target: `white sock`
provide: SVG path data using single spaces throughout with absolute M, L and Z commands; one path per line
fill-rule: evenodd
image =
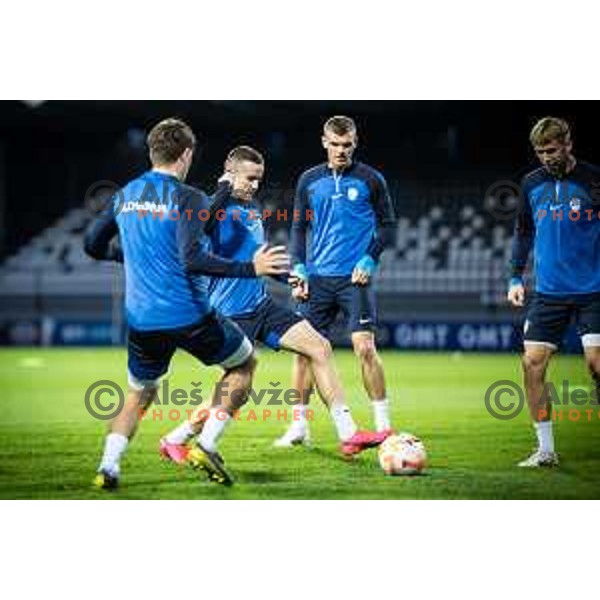
M 541 421 L 535 423 L 535 427 L 538 441 L 538 447 L 540 451 L 550 453 L 554 452 L 553 424 L 552 421 Z
M 305 432 L 307 428 L 306 412 L 307 406 L 302 404 L 294 406 L 292 413 L 292 420 L 289 429 L 295 432 Z
M 169 443 L 174 444 L 183 444 L 191 438 L 193 434 L 193 430 L 192 425 L 190 421 L 185 421 L 185 422 L 176 427 L 176 428 L 166 435 L 164 439 Z
M 113 476 L 118 476 L 120 472 L 120 460 L 128 445 L 128 438 L 121 434 L 115 433 L 111 433 L 106 436 L 105 443 L 104 452 L 98 471 L 104 471 Z
M 221 407 L 217 408 L 211 408 L 209 417 L 204 424 L 202 431 L 197 439 L 202 448 L 210 452 L 216 451 L 217 444 L 224 431 L 225 427 L 231 419 L 230 415 L 225 412 Z
M 372 401 L 376 430 L 379 432 L 386 430 L 391 429 L 391 426 L 389 414 L 389 402 L 387 398 Z
M 352 437 L 356 433 L 357 428 L 349 409 L 346 404 L 341 405 L 337 404 L 332 406 L 330 413 L 335 425 L 339 439 L 344 441 Z

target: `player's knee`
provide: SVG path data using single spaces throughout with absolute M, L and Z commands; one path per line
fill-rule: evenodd
M 538 353 L 531 353 L 525 352 L 522 357 L 522 362 L 523 370 L 529 375 L 533 375 L 545 373 L 544 372 L 547 366 L 548 358 L 546 355 Z
M 313 361 L 322 363 L 330 360 L 332 356 L 333 350 L 331 344 L 327 339 L 320 335 L 318 341 L 311 346 L 311 358 Z
M 374 340 L 369 339 L 367 340 L 361 340 L 354 343 L 354 352 L 361 362 L 368 363 L 372 363 L 378 361 L 378 356 Z

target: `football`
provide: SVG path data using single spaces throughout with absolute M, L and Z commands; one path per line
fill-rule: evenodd
M 389 437 L 379 446 L 378 453 L 380 465 L 386 475 L 414 475 L 422 472 L 426 464 L 426 451 L 423 442 L 415 436 L 409 433 L 398 433 Z

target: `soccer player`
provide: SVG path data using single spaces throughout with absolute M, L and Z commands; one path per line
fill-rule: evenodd
M 347 116 L 334 116 L 324 124 L 322 143 L 327 155 L 327 162 L 305 171 L 298 181 L 294 207 L 303 216 L 308 208 L 313 211 L 313 220 L 302 219 L 292 224 L 291 254 L 295 264 L 293 273 L 302 283 L 293 290 L 294 298 L 304 302 L 300 308 L 311 324 L 326 337 L 340 311 L 350 328 L 353 348 L 360 364 L 364 387 L 372 403 L 377 431 L 389 433 L 391 429 L 383 366 L 376 348 L 374 329 L 376 325 L 375 298 L 371 283 L 381 253 L 394 239 L 395 214 L 385 179 L 377 170 L 353 159 L 358 140 L 355 122 Z M 297 355 L 294 363 L 292 388 L 304 390 L 302 397 L 308 402 L 311 386 L 310 364 L 305 356 Z M 304 418 L 293 423 L 276 445 L 283 447 L 305 442 L 308 434 L 308 423 Z
M 262 248 L 243 262 L 224 259 L 207 252 L 207 240 L 202 233 L 210 203 L 208 197 L 199 190 L 184 184 L 194 153 L 195 137 L 191 129 L 181 120 L 165 119 L 152 129 L 147 138 L 152 169 L 127 184 L 116 196 L 114 203 L 92 224 L 85 237 L 85 250 L 93 259 L 123 260 L 126 279 L 125 305 L 128 325 L 128 395 L 122 411 L 111 422 L 95 483 L 99 488 L 112 489 L 118 486 L 121 459 L 136 430 L 140 413 L 154 398 L 161 378 L 167 373 L 171 359 L 177 348 L 181 348 L 205 364 L 219 364 L 224 370 L 222 382 L 227 384 L 219 393 L 220 405 L 212 407 L 198 432 L 196 462 L 215 482 L 232 483 L 216 447 L 231 414 L 243 403 L 250 387 L 255 366 L 252 344 L 234 323 L 215 312 L 210 305 L 206 288 L 201 285 L 202 274 L 254 278 L 260 275 L 286 273 L 289 269 L 289 259 L 281 247 L 270 249 Z M 123 254 L 112 243 L 118 233 Z M 169 455 L 174 450 L 167 446 L 161 450 Z
M 599 204 L 600 168 L 575 159 L 569 126 L 563 119 L 547 117 L 536 123 L 530 134 L 530 141 L 542 166 L 526 175 L 521 182 L 523 205 L 515 225 L 512 254 L 512 275 L 507 298 L 514 307 L 523 307 L 526 293 L 523 277 L 531 248 L 535 267 L 536 287 L 528 309 L 524 330 L 524 352 L 522 358 L 525 391 L 538 442 L 537 450 L 518 465 L 522 467 L 549 467 L 559 465 L 554 443 L 550 399 L 544 392 L 545 374 L 550 359 L 559 347 L 567 327 L 572 319 L 577 323 L 588 368 L 595 383 L 596 393 L 600 390 L 600 221 Z
M 304 357 L 312 370 L 320 396 L 328 407 L 341 443 L 341 453 L 346 456 L 351 456 L 365 449 L 380 444 L 385 438 L 386 434 L 358 430 L 344 398 L 342 387 L 332 361 L 331 346 L 325 338 L 315 331 L 308 321 L 287 308 L 276 304 L 268 293 L 265 281 L 260 279 L 224 278 L 217 275 L 211 278 L 209 286 L 210 302 L 219 313 L 233 320 L 252 342 L 260 341 L 275 350 L 285 349 Z M 266 244 L 260 208 L 252 201 L 263 177 L 265 168 L 263 156 L 250 146 L 238 146 L 229 153 L 225 165 L 232 182 L 232 194 L 218 206 L 223 216 L 215 221 L 210 235 L 213 252 L 234 261 L 245 262 Z M 193 419 L 177 428 L 165 438 L 165 442 L 175 445 L 184 444 L 195 431 L 196 426 Z M 302 404 L 299 408 L 302 414 L 306 407 Z M 213 204 L 213 212 L 218 208 Z

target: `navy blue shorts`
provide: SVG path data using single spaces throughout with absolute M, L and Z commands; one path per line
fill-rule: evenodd
M 327 337 L 331 327 L 340 312 L 351 332 L 374 331 L 376 326 L 376 309 L 375 294 L 372 286 L 358 286 L 351 283 L 350 277 L 309 276 L 309 297 L 308 301 L 299 305 L 299 311 L 321 334 Z
M 256 311 L 250 314 L 238 317 L 232 317 L 252 343 L 259 341 L 275 350 L 280 350 L 280 341 L 284 334 L 294 325 L 305 319 L 291 310 L 274 302 L 270 296 L 257 307 Z
M 237 367 L 247 361 L 253 350 L 252 344 L 237 325 L 231 320 L 212 312 L 197 323 L 186 327 L 172 330 L 141 331 L 130 328 L 128 336 L 128 359 L 129 381 L 131 386 L 138 389 L 155 382 L 168 372 L 170 362 L 177 348 L 183 349 L 206 365 L 221 364 L 225 369 Z
M 584 348 L 590 346 L 600 346 L 600 293 L 563 297 L 558 297 L 536 293 L 532 298 L 527 313 L 527 317 L 524 328 L 524 340 L 530 344 L 536 342 L 557 349 L 561 345 L 568 325 L 573 321 L 577 326 L 577 332 L 581 337 Z

